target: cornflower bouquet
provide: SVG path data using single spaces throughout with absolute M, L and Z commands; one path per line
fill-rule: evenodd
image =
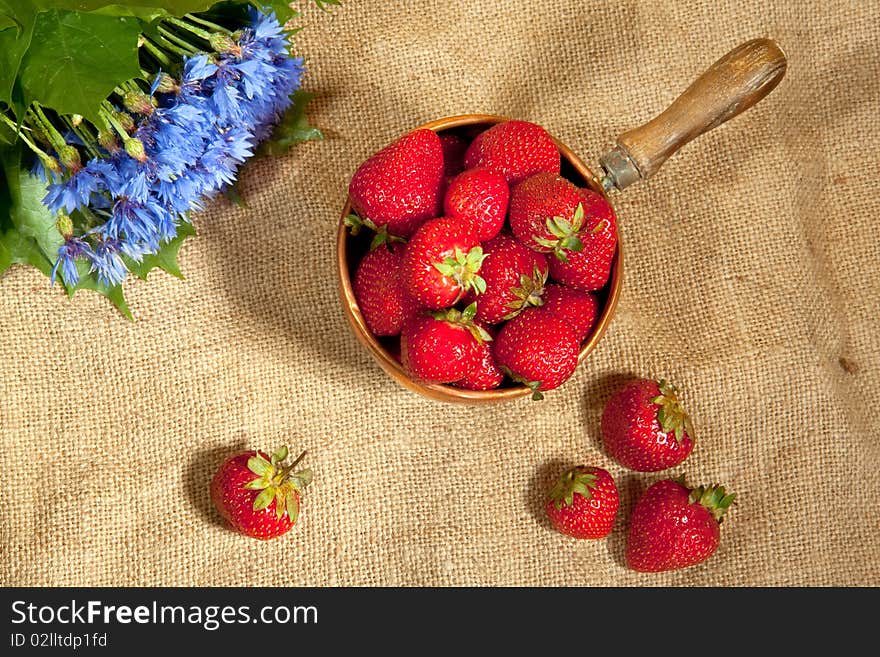
M 122 285 L 131 273 L 143 279 L 155 267 L 180 277 L 177 256 L 182 241 L 194 233 L 188 214 L 222 191 L 235 198 L 234 185 L 239 167 L 257 152 L 278 154 L 297 142 L 321 137 L 321 133 L 308 125 L 303 111 L 311 95 L 299 90 L 304 60 L 291 54 L 287 26 L 296 13 L 284 2 L 225 2 L 190 0 L 138 0 L 136 6 L 93 0 L 71 3 L 54 0 L 0 0 L 0 274 L 13 263 L 33 264 L 72 295 L 79 289 L 92 289 L 106 296 L 130 319 Z M 339 0 L 316 0 L 322 8 Z

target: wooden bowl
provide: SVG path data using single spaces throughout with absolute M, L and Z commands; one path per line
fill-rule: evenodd
M 337 261 L 340 292 L 346 317 L 356 337 L 391 377 L 404 387 L 435 400 L 464 404 L 480 404 L 500 402 L 530 395 L 532 391 L 522 384 L 485 391 L 466 390 L 447 385 L 425 383 L 412 379 L 389 350 L 390 345 L 374 337 L 367 329 L 352 288 L 351 275 L 360 259 L 365 254 L 370 237 L 349 235 L 343 219 L 351 212 L 349 199 L 342 210 L 337 233 Z M 622 287 L 623 254 L 618 234 L 618 243 L 608 283 L 597 293 L 602 309 L 591 333 L 582 344 L 579 353 L 579 363 L 586 359 L 596 346 L 606 331 L 615 310 Z M 510 119 L 493 115 L 469 114 L 444 118 L 419 126 L 440 133 L 448 131 L 459 132 L 469 138 L 491 126 Z M 576 154 L 556 139 L 562 158 L 562 175 L 580 187 L 589 187 L 610 201 L 599 180 Z

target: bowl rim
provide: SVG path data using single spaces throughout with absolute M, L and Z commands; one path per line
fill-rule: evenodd
M 524 385 L 481 391 L 468 390 L 448 385 L 420 382 L 412 379 L 398 362 L 368 330 L 355 298 L 348 263 L 348 230 L 345 224 L 345 218 L 351 211 L 350 198 L 346 197 L 337 229 L 337 264 L 338 288 L 347 320 L 356 338 L 370 353 L 387 374 L 405 388 L 432 399 L 448 402 L 474 404 L 491 403 L 531 395 L 532 391 Z M 619 229 L 618 240 L 609 278 L 607 298 L 601 315 L 588 338 L 581 345 L 578 356 L 578 366 L 582 363 L 596 347 L 606 331 L 617 307 L 623 284 L 623 251 Z M 410 130 L 429 129 L 435 132 L 478 124 L 496 124 L 511 120 L 507 117 L 488 114 L 466 114 L 446 117 L 425 123 Z M 601 194 L 608 202 L 612 202 L 599 180 L 586 164 L 565 144 L 553 137 L 561 155 L 587 183 L 592 190 Z

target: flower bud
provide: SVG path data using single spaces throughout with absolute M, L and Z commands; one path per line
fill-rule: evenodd
M 71 217 L 67 214 L 63 212 L 60 212 L 57 217 L 56 224 L 58 230 L 65 239 L 66 240 L 73 236 L 73 223 Z
M 174 78 L 173 78 L 168 74 L 163 72 L 159 74 L 159 79 L 158 84 L 156 87 L 156 91 L 160 93 L 176 93 L 179 89 L 179 85 Z
M 128 90 L 123 97 L 123 104 L 129 111 L 145 115 L 149 115 L 153 112 L 155 105 L 154 99 L 140 91 L 136 90 Z
M 119 149 L 119 145 L 115 135 L 112 131 L 102 130 L 98 132 L 97 138 L 99 145 L 111 154 L 117 152 Z
M 135 124 L 133 119 L 129 113 L 123 112 L 116 112 L 114 117 L 122 128 L 127 132 L 132 132 L 135 128 Z
M 137 138 L 127 138 L 124 143 L 124 147 L 127 154 L 140 162 L 145 162 L 147 159 L 143 143 Z
M 53 157 L 46 154 L 41 154 L 39 157 L 42 164 L 46 169 L 56 174 L 61 174 L 62 170 L 60 165 L 58 161 Z
M 81 115 L 77 114 L 73 114 L 72 116 L 71 114 L 71 121 L 73 126 L 75 127 L 79 127 L 84 119 L 85 118 Z
M 237 56 L 241 54 L 241 48 L 229 34 L 219 33 L 212 33 L 209 38 L 209 43 L 214 51 L 220 53 L 231 53 Z
M 59 160 L 62 166 L 74 172 L 82 168 L 80 156 L 78 150 L 74 147 L 68 144 L 64 144 L 57 149 Z

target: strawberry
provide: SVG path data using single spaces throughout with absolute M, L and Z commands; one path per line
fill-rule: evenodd
M 444 211 L 446 215 L 473 224 L 481 242 L 491 239 L 499 233 L 504 223 L 508 207 L 509 187 L 503 176 L 487 169 L 470 169 L 453 178 L 445 192 L 444 203 Z
M 383 245 L 367 253 L 358 266 L 353 281 L 353 290 L 366 326 L 374 336 L 394 336 L 400 334 L 405 319 L 415 313 L 418 307 L 401 286 L 400 273 L 402 257 L 399 248 L 393 249 Z
M 498 368 L 493 355 L 490 342 L 481 341 L 479 349 L 480 359 L 478 368 L 452 384 L 457 387 L 472 390 L 489 390 L 499 387 L 504 379 L 504 373 Z M 492 327 L 478 322 L 474 322 L 494 339 L 495 333 Z
M 582 189 L 582 193 L 593 194 L 593 200 L 600 199 L 596 203 L 591 205 L 584 202 L 585 214 L 584 227 L 578 235 L 582 249 L 564 253 L 565 258 L 551 258 L 549 263 L 551 276 L 557 281 L 573 288 L 585 291 L 593 291 L 603 288 L 608 280 L 617 244 L 617 229 L 614 214 L 607 202 L 600 195 Z
M 425 382 L 450 383 L 462 379 L 479 368 L 482 360 L 481 343 L 491 341 L 491 336 L 472 321 L 477 310 L 474 303 L 462 311 L 451 309 L 427 315 L 418 315 L 405 322 L 401 338 L 401 360 L 403 366 L 411 376 Z
M 594 325 L 598 314 L 598 301 L 593 294 L 554 284 L 549 284 L 544 287 L 543 301 L 545 310 L 559 317 L 568 324 L 577 336 L 579 341 L 582 341 L 588 336 Z
M 556 388 L 569 378 L 577 366 L 579 342 L 576 335 L 562 319 L 537 307 L 522 312 L 504 325 L 494 344 L 494 352 L 497 363 L 510 378 L 527 386 L 533 391 L 532 399 L 539 400 L 543 398 L 541 392 Z
M 641 472 L 651 472 L 663 470 L 680 464 L 689 456 L 693 448 L 693 427 L 690 419 L 680 404 L 675 388 L 664 381 L 641 379 L 629 383 L 611 397 L 606 404 L 602 417 L 601 424 L 604 447 L 610 456 L 626 467 Z
M 581 202 L 580 189 L 563 177 L 550 173 L 537 173 L 527 178 L 511 189 L 509 222 L 514 235 L 525 245 L 531 249 L 544 253 L 561 252 L 563 248 L 573 249 L 578 245 L 575 239 L 578 233 L 572 226 L 574 215 Z
M 554 527 L 563 534 L 582 539 L 596 539 L 603 538 L 611 532 L 619 505 L 619 495 L 612 476 L 605 470 L 597 467 L 578 466 L 567 471 L 559 479 L 552 490 L 545 506 L 546 513 Z
M 515 236 L 528 247 L 541 252 L 554 254 L 558 260 L 565 262 L 571 255 L 584 249 L 584 240 L 589 241 L 593 231 L 599 232 L 607 226 L 615 240 L 611 251 L 616 244 L 616 236 L 613 210 L 602 196 L 591 190 L 579 188 L 563 177 L 546 173 L 540 173 L 529 177 L 513 188 L 510 201 L 510 225 Z
M 484 167 L 502 174 L 511 185 L 537 172 L 548 172 L 559 175 L 561 159 L 559 151 L 551 136 L 541 127 L 535 124 L 523 121 L 514 120 L 498 124 L 478 135 L 470 145 L 465 155 L 464 164 L 466 169 Z
M 265 540 L 277 537 L 289 531 L 296 522 L 299 514 L 301 498 L 305 488 L 312 481 L 312 472 L 307 469 L 293 472 L 305 455 L 304 451 L 290 466 L 283 463 L 288 458 L 288 449 L 283 447 L 270 456 L 260 451 L 245 452 L 229 457 L 219 468 L 213 478 L 210 487 L 211 498 L 220 515 L 238 532 L 251 537 Z
M 485 290 L 485 282 L 478 274 L 485 256 L 479 244 L 478 237 L 470 224 L 448 217 L 441 217 L 427 222 L 415 232 L 404 251 L 401 269 L 401 282 L 411 297 L 424 307 L 431 309 L 447 308 L 457 303 L 467 291 L 472 290 L 479 293 Z
M 439 134 L 444 161 L 444 175 L 451 178 L 461 173 L 464 169 L 464 155 L 467 149 L 468 145 L 467 141 L 455 134 L 446 132 Z
M 497 324 L 506 319 L 510 319 L 527 307 L 541 305 L 542 301 L 541 297 L 548 270 L 546 259 L 543 255 L 527 249 L 510 235 L 503 233 L 483 244 L 484 260 L 480 270 L 480 275 L 485 283 L 485 290 L 477 296 L 472 290 L 465 297 L 465 302 L 469 303 L 479 298 L 476 318 L 490 324 Z
M 625 556 L 629 567 L 641 572 L 656 572 L 679 569 L 703 562 L 716 551 L 720 540 L 720 522 L 735 498 L 735 494 L 727 494 L 723 486 L 698 487 L 691 489 L 679 482 L 671 480 L 662 480 L 650 486 L 636 504 L 631 517 Z
M 410 133 L 370 157 L 357 169 L 349 185 L 349 195 L 352 207 L 359 217 L 368 225 L 386 229 L 392 235 L 408 237 L 426 220 L 438 215 L 441 200 L 440 187 L 444 169 L 443 150 L 438 136 L 431 130 L 421 129 Z

